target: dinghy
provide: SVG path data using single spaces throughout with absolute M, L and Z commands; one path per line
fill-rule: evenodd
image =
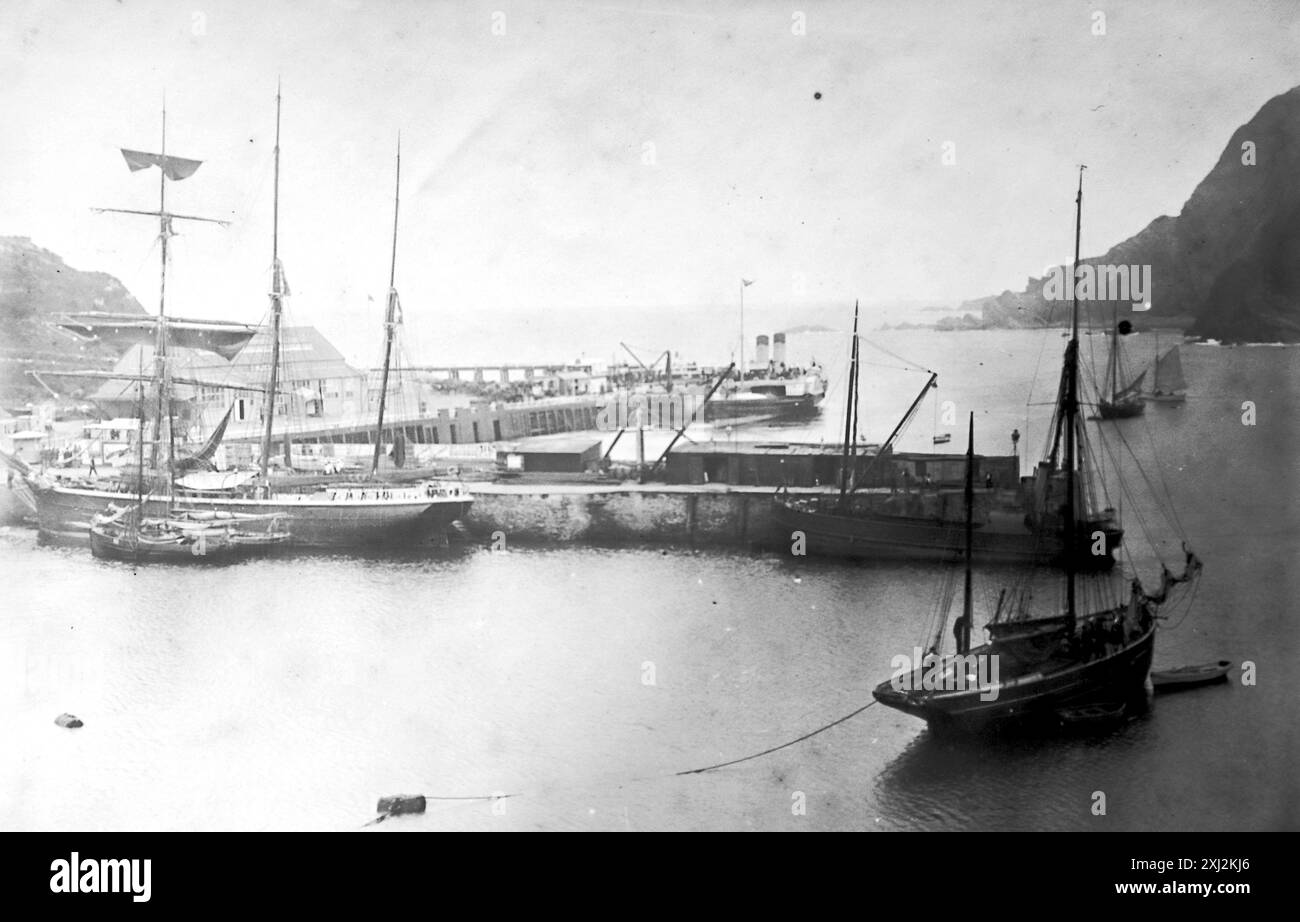
M 1168 691 L 1208 684 L 1226 679 L 1227 673 L 1233 664 L 1229 661 L 1222 660 L 1212 663 L 1184 666 L 1166 670 L 1151 671 L 1152 684 L 1158 689 Z

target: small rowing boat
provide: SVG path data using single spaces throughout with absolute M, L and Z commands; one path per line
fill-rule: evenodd
M 1167 691 L 1203 685 L 1226 679 L 1227 672 L 1233 664 L 1229 661 L 1221 660 L 1214 663 L 1184 666 L 1166 670 L 1152 671 L 1150 675 L 1153 687 Z

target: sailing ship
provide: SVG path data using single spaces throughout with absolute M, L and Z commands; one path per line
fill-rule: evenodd
M 446 530 L 469 510 L 473 499 L 461 484 L 436 481 L 401 484 L 383 483 L 376 478 L 385 441 L 384 417 L 398 302 L 395 280 L 400 184 L 400 144 L 397 156 L 392 251 L 385 323 L 385 355 L 375 435 L 375 449 L 370 481 L 318 485 L 299 491 L 276 489 L 269 472 L 278 389 L 280 323 L 287 290 L 278 248 L 280 131 L 280 94 L 277 88 L 274 205 L 272 238 L 271 353 L 269 381 L 265 388 L 238 387 L 263 394 L 265 409 L 259 477 L 251 484 L 217 492 L 187 492 L 174 483 L 183 466 L 177 464 L 171 384 L 183 382 L 216 388 L 231 387 L 220 382 L 194 381 L 174 376 L 168 360 L 170 324 L 166 309 L 167 245 L 174 219 L 223 222 L 172 213 L 167 208 L 167 180 L 180 181 L 194 174 L 202 162 L 166 153 L 166 114 L 164 109 L 161 153 L 122 150 L 131 171 L 157 167 L 161 172 L 159 210 L 100 209 L 158 217 L 160 224 L 161 274 L 158 316 L 153 321 L 155 366 L 151 381 L 157 392 L 150 470 L 156 478 L 167 481 L 166 497 L 153 494 L 143 497 L 139 514 L 144 518 L 164 519 L 176 512 L 287 518 L 295 547 L 336 547 L 445 540 Z M 95 517 L 122 500 L 125 484 L 67 486 L 35 474 L 31 479 L 40 532 L 47 537 L 85 539 Z M 159 459 L 159 447 L 168 445 L 168 459 Z M 394 436 L 394 453 L 402 449 L 400 436 Z
M 956 493 L 915 482 L 905 473 L 899 490 L 891 458 L 892 446 L 914 418 L 928 392 L 938 384 L 934 372 L 882 446 L 865 459 L 857 454 L 857 411 L 860 369 L 857 310 L 855 306 L 839 495 L 794 496 L 778 488 L 772 511 L 775 532 L 785 541 L 795 532 L 803 533 L 808 554 L 863 559 L 885 558 L 949 560 L 961 549 L 961 513 Z M 1062 431 L 1058 422 L 1050 450 L 1033 477 L 1013 491 L 986 485 L 977 490 L 977 518 L 972 539 L 974 553 L 981 561 L 1022 562 L 1034 561 L 1062 565 L 1067 552 L 1072 552 L 1079 569 L 1102 570 L 1112 567 L 1124 533 L 1112 509 L 1102 507 L 1081 482 L 1076 499 L 1081 511 L 1071 539 L 1061 512 L 1065 473 L 1059 463 Z M 870 480 L 880 462 L 890 465 L 890 479 L 896 485 L 887 492 L 858 492 L 859 483 Z
M 283 524 L 285 516 L 281 514 L 251 515 L 224 512 L 210 513 L 175 511 L 163 517 L 145 517 L 140 504 L 123 507 L 110 506 L 106 512 L 95 516 L 89 530 L 91 550 L 95 557 L 136 562 L 224 562 L 270 551 L 288 545 L 292 535 Z
M 291 536 L 283 526 L 283 515 L 250 515 L 227 513 L 197 513 L 169 510 L 165 517 L 146 517 L 144 510 L 144 440 L 137 437 L 136 483 L 139 494 L 134 505 L 119 507 L 111 504 L 106 512 L 94 516 L 89 531 L 91 551 L 95 557 L 139 562 L 222 562 L 258 552 L 265 552 L 287 544 Z M 143 387 L 138 381 L 137 432 L 143 434 L 145 420 Z M 218 436 L 228 420 L 228 415 L 218 428 Z
M 872 691 L 876 701 L 925 720 L 934 732 L 980 733 L 1021 725 L 1076 723 L 1081 714 L 1100 713 L 1113 716 L 1146 699 L 1160 609 L 1179 585 L 1194 582 L 1202 565 L 1184 543 L 1184 574 L 1176 577 L 1162 564 L 1159 590 L 1149 593 L 1135 576 L 1128 586 L 1127 599 L 1117 587 L 1083 586 L 1072 554 L 1066 554 L 1065 612 L 1033 613 L 1022 590 L 1019 605 L 1004 606 L 1005 588 L 987 630 L 990 640 L 973 648 L 971 639 L 974 614 L 972 583 L 974 428 L 972 413 L 967 451 L 963 611 L 954 623 L 955 654 L 942 654 L 947 614 L 945 605 L 930 647 L 920 663 L 909 663 Z M 1073 300 L 1071 336 L 1064 355 L 1064 389 L 1057 406 L 1065 424 L 1066 519 L 1076 523 L 1079 511 L 1075 487 L 1082 474 L 1077 463 L 1088 454 L 1079 420 L 1077 292 Z M 1076 271 L 1078 264 L 1077 236 L 1082 204 L 1082 169 L 1076 201 Z M 1065 529 L 1073 544 L 1079 532 Z
M 1187 384 L 1184 378 L 1181 363 L 1179 345 L 1175 344 L 1163 353 L 1158 355 L 1155 361 L 1153 389 L 1146 399 L 1159 403 L 1175 404 L 1184 402 Z
M 1146 372 L 1142 372 L 1135 378 L 1122 384 L 1126 377 L 1120 343 L 1120 323 L 1118 319 L 1118 307 L 1116 303 L 1113 310 L 1105 384 L 1106 391 L 1098 399 L 1097 414 L 1100 419 L 1118 419 L 1136 417 L 1144 412 L 1144 403 L 1141 391 Z

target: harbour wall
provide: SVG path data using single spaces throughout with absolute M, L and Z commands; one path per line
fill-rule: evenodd
M 767 487 L 741 487 L 646 484 L 520 486 L 494 483 L 473 485 L 474 503 L 463 523 L 474 539 L 489 542 L 503 538 L 507 546 L 569 543 L 610 544 L 657 544 L 679 547 L 721 546 L 751 548 L 788 546 L 788 536 L 775 535 L 772 511 L 774 489 Z M 790 491 L 794 493 L 818 493 L 822 490 Z

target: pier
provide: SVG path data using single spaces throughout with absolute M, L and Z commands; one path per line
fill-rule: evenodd
M 474 503 L 463 524 L 475 540 L 489 543 L 503 534 L 507 545 L 538 545 L 564 543 L 611 544 L 641 543 L 690 548 L 707 547 L 761 548 L 778 546 L 772 520 L 773 491 L 772 487 L 648 483 L 574 484 L 515 484 L 498 482 L 472 484 Z M 836 492 L 828 488 L 793 488 L 794 495 L 818 495 Z

